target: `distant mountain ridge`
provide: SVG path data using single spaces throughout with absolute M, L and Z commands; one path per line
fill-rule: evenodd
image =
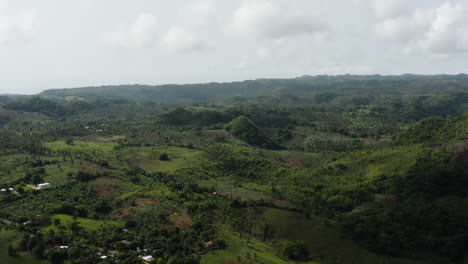
M 140 102 L 193 102 L 225 99 L 233 97 L 250 98 L 270 94 L 302 96 L 335 89 L 341 90 L 346 89 L 385 89 L 394 92 L 400 92 L 409 87 L 413 87 L 429 92 L 434 92 L 449 85 L 454 86 L 460 90 L 468 88 L 468 75 L 464 74 L 454 75 L 412 75 L 408 74 L 396 76 L 368 75 L 343 75 L 331 76 L 327 75 L 313 76 L 305 76 L 289 79 L 257 79 L 238 82 L 191 84 L 178 85 L 174 84 L 158 85 L 154 86 L 137 84 L 129 85 L 106 86 L 45 90 L 37 95 L 52 98 L 59 98 L 76 97 L 93 100 L 100 99 L 122 99 Z

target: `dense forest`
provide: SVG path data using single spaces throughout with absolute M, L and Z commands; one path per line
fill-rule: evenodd
M 0 95 L 0 263 L 162 263 L 183 264 L 240 263 L 306 264 L 351 263 L 468 263 L 468 75 L 443 75 L 361 76 L 345 75 L 341 76 L 304 76 L 292 79 L 262 79 L 233 83 L 152 86 L 134 85 L 48 90 L 33 96 Z

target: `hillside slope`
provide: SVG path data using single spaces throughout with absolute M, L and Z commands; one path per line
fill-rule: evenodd
M 468 139 L 468 112 L 450 119 L 445 119 L 437 117 L 432 117 L 422 120 L 414 125 L 411 126 L 402 133 L 396 140 L 398 144 L 421 144 L 421 143 L 434 145 L 439 144 L 446 144 L 453 141 Z

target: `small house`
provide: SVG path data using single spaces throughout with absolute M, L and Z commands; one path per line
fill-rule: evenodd
M 51 188 L 51 184 L 49 183 L 40 183 L 42 184 L 38 184 L 37 187 L 39 189 L 46 189 Z
M 147 256 L 142 256 L 143 261 L 147 262 L 148 263 L 152 261 L 154 259 L 152 255 L 145 255 Z

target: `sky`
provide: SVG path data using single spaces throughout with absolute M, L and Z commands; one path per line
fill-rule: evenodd
M 468 15 L 468 0 L 211 0 L 0 0 L 0 93 L 33 94 L 46 89 L 125 84 L 147 84 L 225 82 L 261 78 L 290 78 L 304 75 L 371 74 L 455 74 L 468 72 Z

